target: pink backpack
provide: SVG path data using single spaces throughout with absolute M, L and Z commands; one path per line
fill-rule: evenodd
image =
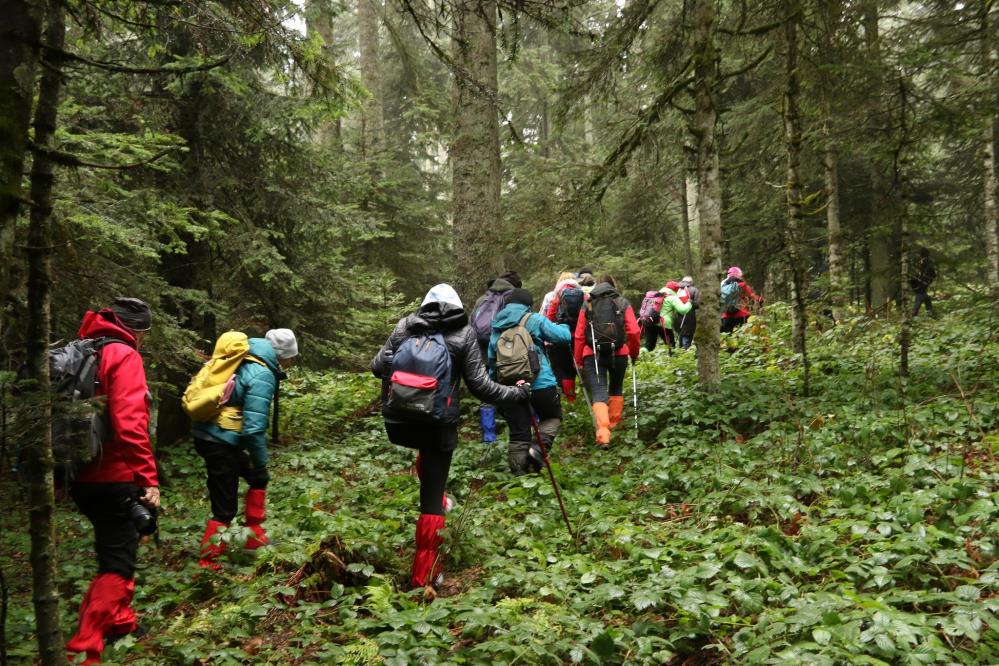
M 639 324 L 652 323 L 658 322 L 664 299 L 664 295 L 658 291 L 648 291 L 645 295 L 639 313 Z

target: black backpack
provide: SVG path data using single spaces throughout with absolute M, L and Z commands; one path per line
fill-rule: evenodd
M 595 352 L 616 351 L 624 347 L 626 343 L 625 318 L 625 304 L 622 298 L 611 293 L 595 297 L 591 297 L 586 309 L 587 325 L 585 334 L 587 343 Z
M 582 289 L 577 287 L 567 286 L 560 292 L 555 322 L 559 324 L 568 324 L 570 328 L 574 328 L 578 319 L 579 313 L 584 301 L 584 293 Z
M 76 340 L 63 347 L 48 351 L 51 390 L 53 394 L 52 419 L 52 444 L 54 464 L 54 477 L 57 485 L 64 485 L 74 478 L 79 469 L 100 457 L 103 443 L 110 435 L 111 428 L 107 418 L 103 396 L 94 398 L 99 384 L 98 373 L 102 348 L 108 344 L 122 341 L 110 338 Z

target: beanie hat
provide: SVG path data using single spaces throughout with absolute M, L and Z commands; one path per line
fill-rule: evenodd
M 742 271 L 738 266 L 733 266 L 728 269 L 727 274 L 728 277 L 733 277 L 738 279 L 742 279 L 743 275 Z
M 509 304 L 520 304 L 529 307 L 533 307 L 533 296 L 529 290 L 521 288 L 515 288 L 509 292 L 506 298 L 506 302 Z
M 145 332 L 150 330 L 151 326 L 151 311 L 148 305 L 140 299 L 127 297 L 119 297 L 111 304 L 111 309 L 123 325 L 135 332 Z
M 688 275 L 689 276 L 685 276 L 681 279 L 681 283 L 685 283 L 690 286 L 693 282 L 693 278 L 692 277 Z
M 667 288 L 675 292 L 680 288 L 680 285 L 674 280 L 670 280 L 666 285 Z
M 298 344 L 294 333 L 290 329 L 284 328 L 268 330 L 264 337 L 269 341 L 274 349 L 279 360 L 289 359 L 298 355 Z
M 504 279 L 514 286 L 516 288 L 522 288 L 522 281 L 521 277 L 518 272 L 514 271 L 507 271 L 499 277 Z

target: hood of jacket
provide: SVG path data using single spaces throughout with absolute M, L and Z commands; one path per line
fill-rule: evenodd
M 497 278 L 489 288 L 488 291 L 493 292 L 505 292 L 514 289 L 514 285 L 507 280 L 503 278 Z
M 495 315 L 492 324 L 493 331 L 503 331 L 517 325 L 524 315 L 533 311 L 527 306 L 517 303 L 512 303 L 507 305 Z
M 81 338 L 92 338 L 111 337 L 125 342 L 134 348 L 137 343 L 135 334 L 121 323 L 116 314 L 110 308 L 105 308 L 98 311 L 89 311 L 85 314 L 77 335 Z
M 406 321 L 406 328 L 412 332 L 431 330 L 445 332 L 462 328 L 468 323 L 468 316 L 464 309 L 448 302 L 440 301 L 434 301 L 422 305 L 416 312 L 409 315 Z
M 271 343 L 264 338 L 249 338 L 249 354 L 262 361 L 277 375 L 283 378 L 284 374 L 280 367 L 277 355 Z
M 600 296 L 609 295 L 613 298 L 621 297 L 618 291 L 609 283 L 605 282 L 596 285 L 589 293 L 591 298 L 602 297 Z

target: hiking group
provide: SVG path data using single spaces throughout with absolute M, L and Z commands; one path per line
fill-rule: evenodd
M 592 269 L 584 268 L 575 273 L 562 273 L 536 313 L 533 296 L 514 271 L 490 281 L 469 315 L 454 288 L 444 283 L 431 288 L 416 311 L 400 320 L 371 363 L 372 372 L 382 380 L 382 412 L 389 441 L 416 450 L 415 468 L 421 484 L 411 581 L 412 586 L 440 585 L 440 549 L 446 512 L 454 505 L 445 490 L 458 435 L 461 379 L 483 404 L 479 411 L 483 441 L 495 442 L 497 409 L 509 428 L 508 465 L 514 475 L 538 472 L 546 466 L 562 422 L 562 398 L 574 403 L 578 378 L 593 418 L 596 446 L 606 448 L 622 419 L 628 360 L 632 361 L 632 389 L 637 401 L 634 368 L 643 342 L 650 352 L 660 339 L 670 347 L 690 348 L 701 295 L 688 276 L 645 294 L 638 316 L 610 274 L 595 280 Z M 106 643 L 140 630 L 131 605 L 139 540 L 156 531 L 160 495 L 149 431 L 150 395 L 139 350 L 152 324 L 149 306 L 136 298 L 118 298 L 110 307 L 85 313 L 77 341 L 49 353 L 53 390 L 70 400 L 93 399 L 91 413 L 53 419 L 53 451 L 60 464 L 56 473 L 94 529 L 97 572 L 81 602 L 78 629 L 66 645 L 71 657 L 84 653 L 84 663 L 99 663 Z M 191 421 L 195 449 L 204 460 L 210 512 L 198 549 L 198 565 L 218 572 L 230 541 L 252 551 L 270 542 L 264 526 L 269 460 L 267 434 L 270 424 L 272 443 L 277 437 L 279 383 L 298 355 L 298 342 L 292 330 L 277 328 L 256 339 L 233 330 L 218 337 L 212 355 L 192 379 L 181 402 Z M 733 266 L 722 286 L 723 328 L 730 330 L 747 320 L 749 304 L 760 300 Z M 243 537 L 227 532 L 238 512 L 239 479 L 248 485 L 243 502 Z

